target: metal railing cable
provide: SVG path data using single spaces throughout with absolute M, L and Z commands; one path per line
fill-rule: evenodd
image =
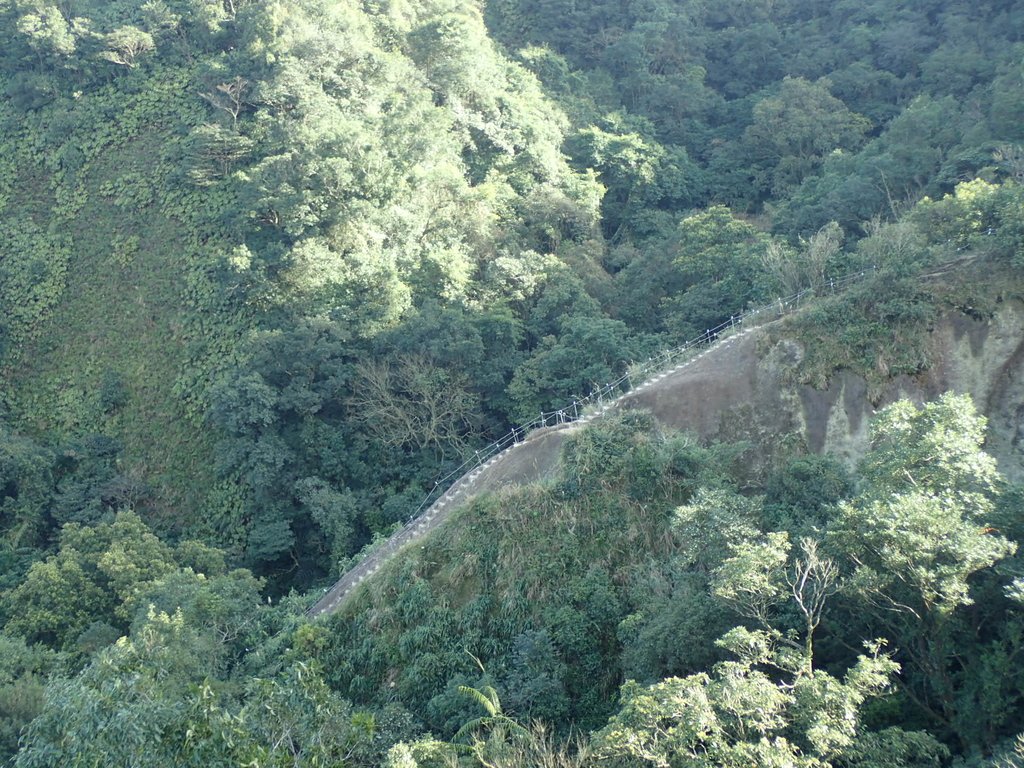
M 431 518 L 438 509 L 455 500 L 455 496 L 501 455 L 523 443 L 528 436 L 540 429 L 589 420 L 607 411 L 619 398 L 648 384 L 670 370 L 729 337 L 739 330 L 775 320 L 800 308 L 808 299 L 833 294 L 864 279 L 876 269 L 872 267 L 837 278 L 829 278 L 789 296 L 731 315 L 729 319 L 680 345 L 664 351 L 640 363 L 627 364 L 622 375 L 560 409 L 540 412 L 537 418 L 512 430 L 483 448 L 476 450 L 459 465 L 434 481 L 434 485 L 408 519 L 406 524 L 345 573 L 306 614 L 314 616 L 333 609 L 355 584 L 377 569 L 372 561 L 400 548 L 425 528 L 425 518 Z M 350 586 L 338 593 L 347 580 Z

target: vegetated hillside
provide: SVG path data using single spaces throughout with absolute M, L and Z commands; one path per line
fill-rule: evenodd
M 693 335 L 746 305 L 873 262 L 911 271 L 971 246 L 1009 256 L 1017 246 L 1016 186 L 997 186 L 1019 174 L 1019 15 L 1012 7 L 945 4 L 899 8 L 807 3 L 566 8 L 502 4 L 157 1 L 104 3 L 13 0 L 3 6 L 4 148 L 0 192 L 6 228 L 0 290 L 5 305 L 2 358 L 6 420 L 14 434 L 39 442 L 64 500 L 59 511 L 19 523 L 19 542 L 45 548 L 64 521 L 92 522 L 120 507 L 132 507 L 166 536 L 199 536 L 286 588 L 337 573 L 338 563 L 409 513 L 435 475 L 496 434 L 608 379 L 628 362 Z M 957 201 L 910 212 L 921 195 L 939 198 L 975 175 L 998 187 L 968 187 Z M 999 233 L 989 241 L 970 241 L 991 226 Z M 944 60 L 957 77 L 939 75 Z
M 736 2 L 600 0 L 588 3 L 499 0 L 485 4 L 488 22 L 496 37 L 523 60 L 566 105 L 579 126 L 566 141 L 574 157 L 591 163 L 606 184 L 605 227 L 645 234 L 660 224 L 655 211 L 723 202 L 738 210 L 765 211 L 775 231 L 809 235 L 832 220 L 852 230 L 874 215 L 947 190 L 956 181 L 991 173 L 1002 163 L 1014 164 L 1009 152 L 994 160 L 990 151 L 1001 143 L 1021 141 L 1020 62 L 1024 15 L 1015 3 L 948 0 L 921 2 L 782 0 L 771 2 Z
M 910 322 L 892 322 L 879 333 L 901 341 L 914 367 L 883 375 L 875 362 L 892 354 L 890 346 L 858 339 L 866 364 L 822 356 L 830 341 L 818 333 L 820 314 L 844 314 L 845 323 L 832 325 L 853 340 L 878 310 L 870 300 L 881 288 L 874 278 L 791 317 L 752 331 L 618 402 L 612 413 L 590 426 L 556 427 L 528 440 L 475 481 L 468 508 L 465 496 L 445 514 L 445 526 L 394 555 L 309 648 L 353 699 L 396 696 L 443 733 L 469 718 L 458 686 L 497 686 L 513 714 L 597 729 L 614 705 L 610 691 L 623 676 L 649 680 L 710 666 L 715 640 L 727 626 L 707 626 L 707 586 L 692 587 L 710 572 L 725 573 L 728 552 L 743 551 L 756 528 L 779 527 L 794 542 L 807 535 L 830 552 L 835 604 L 823 631 L 829 645 L 814 664 L 834 668 L 830 655 L 851 623 L 842 608 L 876 599 L 855 575 L 861 557 L 838 544 L 847 498 L 859 485 L 862 504 L 870 476 L 884 460 L 889 479 L 915 489 L 955 471 L 953 453 L 983 437 L 969 398 L 947 395 L 918 414 L 904 401 L 875 416 L 875 410 L 903 395 L 926 401 L 951 388 L 972 394 L 992 412 L 985 444 L 998 448 L 1003 469 L 1020 476 L 1016 382 L 1022 340 L 1019 279 L 1010 273 L 985 274 L 994 265 L 969 262 L 954 270 L 918 276 L 900 289 L 917 297 L 919 310 Z M 933 547 L 924 540 L 899 542 L 919 525 L 921 535 L 952 535 L 953 510 L 931 519 L 872 508 L 892 547 Z M 1008 506 L 995 514 L 976 507 L 968 517 L 978 524 L 990 514 L 1019 531 L 1015 490 L 995 492 Z M 896 652 L 905 669 L 899 685 L 915 686 L 914 651 Z M 735 527 L 737 504 L 748 527 L 721 551 L 713 544 Z M 659 652 L 673 659 L 655 672 L 636 666 L 636 652 L 649 662 Z M 739 615 L 765 622 L 767 606 L 739 605 Z M 697 437 L 744 440 L 707 450 L 698 448 Z M 948 716 L 966 740 L 972 729 L 964 712 Z M 944 670 L 955 679 L 971 675 L 963 657 Z M 891 605 L 859 630 L 893 628 L 885 616 Z M 783 557 L 761 575 L 785 582 Z M 754 599 L 756 585 L 743 583 L 729 599 Z M 834 381 L 822 392 L 805 383 L 818 375 Z M 921 554 L 918 569 L 953 555 Z M 684 573 L 691 589 L 663 594 Z M 975 535 L 990 536 L 998 529 L 976 524 Z M 696 511 L 683 502 L 697 495 L 705 506 Z M 950 683 L 951 702 L 969 694 Z M 692 653 L 702 660 L 693 668 L 679 660 Z M 900 688 L 904 708 L 918 694 Z M 696 431 L 690 436 L 674 436 L 668 426 Z M 979 466 L 995 467 L 991 457 L 978 454 Z M 841 589 L 843 561 L 853 569 Z M 1016 622 L 1013 609 L 996 622 Z M 1017 566 L 1003 562 L 1002 573 L 1013 574 Z M 495 496 L 478 497 L 486 488 L 499 489 Z M 822 450 L 842 450 L 844 461 Z M 921 630 L 931 643 L 933 626 Z M 669 600 L 678 602 L 667 619 Z
M 750 472 L 757 452 L 749 443 L 701 448 L 693 439 L 659 429 L 651 416 L 636 411 L 606 418 L 569 437 L 557 480 L 480 499 L 454 513 L 447 525 L 385 567 L 342 612 L 296 636 L 299 650 L 322 663 L 326 679 L 346 697 L 370 706 L 397 701 L 421 717 L 432 732 L 447 736 L 468 722 L 480 763 L 503 758 L 513 765 L 536 764 L 539 737 L 487 731 L 465 689 L 498 691 L 506 717 L 590 730 L 588 764 L 639 765 L 727 765 L 755 754 L 784 764 L 939 765 L 953 752 L 1009 748 L 1021 722 L 1016 706 L 1022 680 L 1009 666 L 1019 614 L 1013 539 L 1021 534 L 1017 491 L 1000 490 L 994 461 L 979 450 L 984 431 L 967 397 L 948 395 L 920 409 L 903 400 L 879 413 L 873 424 L 873 446 L 854 475 L 831 456 L 799 456 L 759 479 Z M 393 752 L 435 766 L 444 744 L 422 739 Z
M 8 4 L 5 8 L 4 213 L 12 228 L 3 259 L 5 401 L 15 430 L 53 443 L 65 460 L 59 471 L 82 476 L 98 463 L 106 476 L 78 480 L 95 487 L 80 501 L 94 511 L 73 510 L 53 522 L 92 522 L 121 505 L 134 507 L 170 535 L 197 534 L 226 547 L 255 567 L 273 569 L 300 557 L 305 580 L 404 513 L 405 499 L 386 505 L 493 424 L 504 424 L 516 407 L 502 392 L 525 353 L 574 301 L 608 338 L 609 350 L 592 352 L 599 371 L 624 356 L 625 327 L 607 320 L 548 243 L 564 230 L 584 242 L 595 226 L 600 190 L 593 177 L 570 170 L 560 151 L 563 119 L 529 75 L 496 52 L 473 9 L 366 9 L 329 3 L 224 5 L 197 3 Z M 526 318 L 545 284 L 557 285 L 545 314 L 526 329 Z M 404 414 L 422 402 L 430 414 Z
M 763 485 L 764 477 L 798 454 L 830 454 L 852 471 L 870 448 L 869 425 L 876 411 L 902 398 L 924 404 L 951 390 L 971 397 L 988 421 L 985 446 L 1005 478 L 1017 482 L 1024 474 L 1024 455 L 1019 442 L 1021 393 L 1018 368 L 1024 345 L 1024 308 L 1020 278 L 1016 271 L 970 258 L 907 279 L 894 291 L 891 275 L 866 272 L 842 290 L 803 300 L 803 310 L 788 314 L 773 305 L 747 315 L 742 323 L 708 347 L 702 345 L 656 369 L 643 381 L 633 377 L 633 388 L 590 409 L 584 417 L 533 430 L 483 463 L 471 461 L 464 476 L 443 487 L 435 504 L 421 511 L 422 525 L 402 529 L 395 542 L 423 536 L 475 496 L 548 481 L 558 474 L 563 447 L 590 420 L 627 411 L 647 411 L 660 427 L 684 432 L 703 443 L 730 442 L 748 445 L 747 484 L 754 488 Z M 888 316 L 876 297 L 885 293 L 889 302 L 897 291 L 917 309 L 911 316 Z M 377 565 L 395 555 L 390 543 L 367 562 Z M 842 322 L 822 322 L 821 317 L 843 318 Z M 350 574 L 366 574 L 363 563 Z
M 997 459 L 1003 475 L 1016 482 L 1024 475 L 1024 456 L 1020 444 L 1020 363 L 1024 341 L 1024 309 L 1019 272 L 988 262 L 968 259 L 903 280 L 867 275 L 861 282 L 804 310 L 754 330 L 715 354 L 623 399 L 620 408 L 648 408 L 660 424 L 694 433 L 703 440 L 745 441 L 757 447 L 751 471 L 762 471 L 795 452 L 830 453 L 852 469 L 870 447 L 869 424 L 876 411 L 901 398 L 926 403 L 951 390 L 971 396 L 988 421 L 985 450 Z
M 871 288 L 804 314 L 798 383 L 809 394 L 858 377 L 873 398 L 902 376 L 928 375 L 927 332 L 948 301 L 922 290 L 919 275 L 968 256 L 1011 276 L 1022 261 L 1020 8 L 1006 3 L 553 3 L 399 0 L 5 0 L 0 10 L 0 608 L 0 753 L 21 765 L 432 765 L 448 761 L 542 765 L 574 726 L 605 764 L 927 765 L 1007 760 L 1020 719 L 1020 569 L 1009 542 L 1020 539 L 1019 490 L 994 478 L 968 403 L 951 397 L 918 413 L 903 404 L 880 418 L 878 452 L 854 474 L 827 457 L 799 457 L 799 440 L 764 458 L 741 446 L 702 446 L 633 415 L 582 433 L 569 447 L 562 479 L 507 499 L 485 499 L 373 589 L 384 595 L 344 621 L 308 626 L 298 617 L 309 599 L 287 594 L 329 581 L 365 543 L 407 517 L 436 476 L 493 437 L 742 309 L 838 274 L 878 266 Z M 1000 294 L 963 285 L 950 291 L 952 305 L 985 319 Z M 517 726 L 534 716 L 547 720 L 557 744 Z M 587 750 L 570 747 L 562 762 L 587 762 Z

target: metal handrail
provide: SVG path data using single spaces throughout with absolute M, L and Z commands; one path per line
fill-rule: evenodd
M 603 403 L 606 397 L 617 392 L 623 394 L 635 388 L 631 383 L 636 378 L 641 378 L 636 386 L 640 386 L 693 350 L 706 347 L 726 337 L 727 333 L 751 318 L 780 316 L 797 308 L 802 300 L 825 289 L 832 293 L 862 279 L 875 269 L 871 267 L 842 277 L 829 279 L 784 298 L 779 298 L 770 303 L 732 315 L 729 319 L 676 347 L 661 352 L 639 365 L 626 364 L 627 371 L 618 378 L 592 391 L 587 396 L 575 399 L 563 408 L 540 413 L 536 419 L 516 427 L 483 448 L 476 450 L 459 465 L 434 481 L 434 487 L 409 517 L 408 522 L 415 521 L 420 515 L 438 496 L 443 494 L 461 478 L 496 454 L 523 441 L 527 435 L 537 429 L 580 420 L 589 406 Z
M 523 442 L 530 433 L 546 427 L 588 420 L 597 414 L 587 410 L 599 405 L 601 413 L 626 393 L 644 386 L 686 356 L 724 340 L 740 326 L 749 327 L 752 320 L 770 321 L 796 310 L 807 297 L 832 294 L 865 278 L 877 268 L 872 267 L 837 278 L 831 278 L 786 297 L 780 297 L 769 303 L 731 315 L 729 319 L 682 344 L 653 356 L 639 365 L 624 365 L 627 372 L 560 409 L 540 413 L 538 417 L 527 424 L 516 427 L 467 458 L 459 465 L 434 481 L 434 486 L 427 494 L 402 528 L 345 573 L 325 591 L 326 595 L 306 612 L 312 617 L 330 609 L 320 605 L 347 579 L 362 578 L 370 572 L 368 563 L 374 555 L 395 550 L 414 537 L 413 531 L 434 512 L 437 504 L 454 501 L 454 496 L 482 470 L 484 465 Z M 612 400 L 605 405 L 606 398 L 614 394 Z M 632 381 L 638 378 L 639 382 L 633 387 Z

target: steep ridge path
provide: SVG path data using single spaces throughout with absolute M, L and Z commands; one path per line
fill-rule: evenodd
M 462 472 L 464 465 L 435 485 L 442 492 L 435 500 L 430 493 L 408 523 L 349 570 L 306 612 L 311 619 L 338 611 L 350 595 L 402 549 L 425 536 L 445 522 L 452 512 L 482 493 L 539 480 L 553 466 L 552 453 L 557 454 L 565 437 L 590 422 L 625 406 L 639 393 L 659 385 L 662 380 L 700 362 L 708 355 L 714 355 L 755 330 L 766 326 L 799 308 L 808 298 L 836 293 L 850 284 L 862 280 L 871 270 L 827 281 L 785 299 L 733 316 L 730 320 L 673 350 L 668 351 L 567 407 L 541 416 L 531 424 L 516 429 L 469 460 L 470 469 Z M 641 378 L 641 384 L 630 386 L 630 377 Z M 457 479 L 445 490 L 447 480 L 457 475 Z

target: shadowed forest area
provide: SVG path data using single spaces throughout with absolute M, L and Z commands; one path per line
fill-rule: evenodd
M 877 400 L 886 383 L 925 375 L 935 364 L 928 335 L 947 312 L 986 322 L 1024 295 L 1024 5 L 1008 1 L 884 0 L 0 0 L 0 760 L 15 766 L 778 766 L 1011 768 L 1024 765 L 1024 592 L 1022 491 L 985 451 L 986 404 L 952 392 L 926 404 Z M 477 499 L 375 577 L 341 613 L 312 623 L 302 615 L 326 587 L 407 520 L 438 479 L 494 440 L 747 309 L 862 269 L 872 275 L 796 317 L 782 331 L 803 351 L 793 377 L 821 390 L 840 372 L 862 377 L 877 412 L 868 451 L 857 463 L 814 453 L 798 440 L 756 461 L 754 442 L 706 443 L 634 411 L 599 420 L 568 439 L 557 479 Z

